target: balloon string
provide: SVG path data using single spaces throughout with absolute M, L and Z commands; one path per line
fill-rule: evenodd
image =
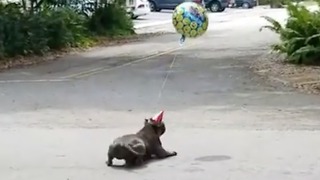
M 180 42 L 179 43 L 181 47 L 184 43 L 185 41 L 185 36 L 183 34 L 180 39 Z
M 169 76 L 171 72 L 171 68 L 172 69 L 174 64 L 176 60 L 177 54 L 175 54 L 173 59 L 172 60 L 172 61 L 169 67 L 169 70 L 166 74 L 165 78 L 162 83 L 162 85 L 159 92 L 156 104 L 156 106 L 159 106 L 160 98 L 161 100 L 162 94 L 164 89 Z

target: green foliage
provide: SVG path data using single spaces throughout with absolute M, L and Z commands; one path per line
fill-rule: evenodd
M 270 0 L 259 0 L 259 5 L 266 5 L 270 4 Z
M 282 25 L 277 21 L 270 17 L 263 17 L 272 25 L 263 26 L 260 30 L 266 28 L 280 35 L 280 43 L 272 45 L 272 49 L 275 51 L 286 54 L 288 61 L 293 63 L 300 64 L 320 64 L 320 11 L 310 12 L 306 7 L 299 5 L 294 5 L 288 1 L 287 5 L 287 9 L 289 17 L 286 23 Z
M 96 35 L 113 36 L 134 34 L 132 21 L 127 16 L 125 11 L 120 5 L 112 4 L 101 4 L 101 8 L 94 4 L 86 7 L 75 9 L 76 5 L 67 4 L 65 0 L 33 0 L 34 4 L 30 7 L 25 6 L 26 1 L 20 4 L 16 3 L 12 3 L 4 4 L 0 2 L 0 59 L 7 57 L 12 57 L 18 55 L 39 54 L 43 54 L 51 50 L 57 50 L 72 47 L 86 47 L 92 45 Z M 94 15 L 89 16 L 90 12 Z
M 123 7 L 117 4 L 104 4 L 96 9 L 92 16 L 89 20 L 89 29 L 99 35 L 112 35 L 110 36 L 119 35 L 129 35 L 134 33 L 132 20 L 127 16 L 126 11 Z
M 65 8 L 58 8 L 54 11 L 42 12 L 40 16 L 44 17 L 48 20 L 45 24 L 45 31 L 47 35 L 48 39 L 48 46 L 52 49 L 59 49 L 67 47 L 78 47 L 84 45 L 88 45 L 89 32 L 85 26 L 87 22 L 87 20 L 85 16 L 80 15 L 76 13 L 71 9 Z

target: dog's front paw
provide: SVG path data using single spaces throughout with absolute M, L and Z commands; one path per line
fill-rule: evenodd
M 173 155 L 171 156 L 176 156 L 177 154 L 176 150 L 175 152 L 174 150 L 171 154 Z

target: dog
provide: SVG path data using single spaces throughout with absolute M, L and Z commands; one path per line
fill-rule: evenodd
M 163 148 L 160 138 L 166 131 L 166 127 L 163 121 L 162 122 L 163 116 L 163 110 L 152 118 L 146 119 L 145 118 L 144 125 L 137 133 L 133 134 L 127 134 L 116 138 L 113 142 L 109 147 L 108 152 L 108 159 L 106 163 L 109 167 L 113 165 L 113 159 L 115 158 L 120 160 L 121 159 L 125 160 L 125 165 L 128 166 L 139 165 L 155 156 L 157 158 L 162 159 L 177 155 L 177 152 L 173 151 L 168 151 Z

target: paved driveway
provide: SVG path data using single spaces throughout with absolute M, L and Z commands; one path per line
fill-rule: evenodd
M 264 6 L 259 7 L 261 6 L 251 9 L 235 9 L 227 8 L 225 11 L 217 13 L 211 13 L 209 10 L 208 13 L 207 13 L 212 23 L 217 23 L 229 21 L 236 18 L 247 18 L 260 16 L 262 14 L 266 13 L 266 8 L 268 8 Z M 160 12 L 152 12 L 148 15 L 139 17 L 137 20 L 133 20 L 134 23 L 136 28 L 148 27 L 150 26 L 161 25 L 169 23 L 171 23 L 172 14 L 173 10 L 163 10 Z
M 251 61 L 268 51 L 268 45 L 276 40 L 276 36 L 266 31 L 259 34 L 258 28 L 265 23 L 258 17 L 252 17 L 246 20 L 217 23 L 202 37 L 194 40 L 187 40 L 185 46 L 178 46 L 179 34 L 169 34 L 139 42 L 116 47 L 100 48 L 77 55 L 71 55 L 58 61 L 30 68 L 8 71 L 0 75 L 0 160 L 0 179 L 7 180 L 89 180 L 114 180 L 121 179 L 142 180 L 179 179 L 192 180 L 196 179 L 209 180 L 215 179 L 228 180 L 318 180 L 320 173 L 320 145 L 319 135 L 320 97 L 303 94 L 277 84 L 271 84 L 252 73 L 249 67 Z M 165 119 L 168 129 L 163 138 L 164 148 L 178 151 L 178 156 L 161 161 L 154 161 L 139 169 L 129 169 L 109 168 L 105 164 L 107 146 L 116 136 L 137 131 L 143 123 L 143 118 L 151 116 L 161 109 L 165 110 Z M 283 13 L 278 10 L 263 12 L 275 15 Z M 121 164 L 122 160 L 114 163 Z

